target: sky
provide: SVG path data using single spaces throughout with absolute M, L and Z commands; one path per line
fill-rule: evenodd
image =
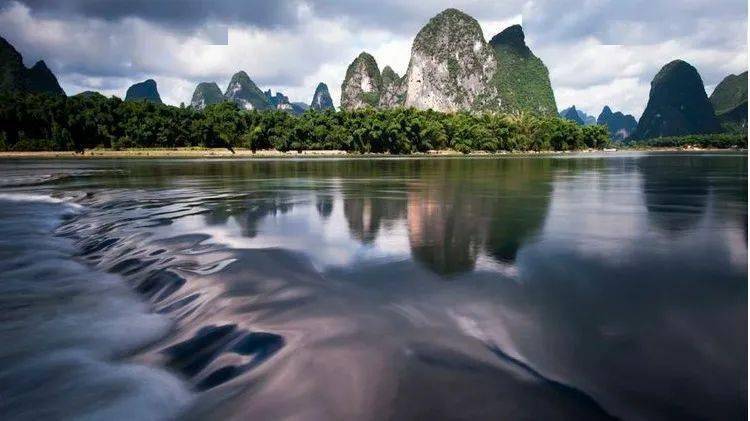
M 42 58 L 53 71 L 69 96 L 89 89 L 123 97 L 129 85 L 150 78 L 156 79 L 163 101 L 171 105 L 188 104 L 197 83 L 215 80 L 223 91 L 233 73 L 244 69 L 262 90 L 282 91 L 291 101 L 310 102 L 318 81 L 327 83 L 335 104 L 339 105 L 340 88 L 347 66 L 362 50 L 373 54 L 381 69 L 388 64 L 402 76 L 408 66 L 411 44 L 419 29 L 433 16 L 448 7 L 457 8 L 478 19 L 487 40 L 510 24 L 522 23 L 530 49 L 547 65 L 559 110 L 572 105 L 596 116 L 605 105 L 639 117 L 647 103 L 650 81 L 663 65 L 674 59 L 685 59 L 699 70 L 709 94 L 726 75 L 744 72 L 748 68 L 747 25 L 747 0 L 580 0 L 576 2 L 545 0 L 467 0 L 463 1 L 341 0 L 0 0 L 0 34 L 20 51 L 28 67 Z

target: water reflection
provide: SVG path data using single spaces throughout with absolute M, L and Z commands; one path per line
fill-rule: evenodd
M 64 222 L 57 234 L 74 239 L 79 258 L 97 270 L 119 274 L 154 310 L 174 322 L 174 329 L 127 357 L 135 362 L 165 368 L 188 384 L 195 394 L 183 417 L 345 419 L 422 418 L 645 419 L 746 418 L 747 326 L 747 156 L 703 156 L 678 154 L 509 159 L 274 161 L 99 161 L 59 165 L 84 168 L 88 172 L 34 188 L 37 194 L 72 195 L 83 207 L 81 213 Z M 39 179 L 50 164 L 29 163 L 24 171 Z

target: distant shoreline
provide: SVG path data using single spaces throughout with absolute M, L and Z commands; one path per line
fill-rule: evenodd
M 8 151 L 0 152 L 0 159 L 110 159 L 127 158 L 156 159 L 172 158 L 176 159 L 197 158 L 273 158 L 288 159 L 303 158 L 307 159 L 326 158 L 371 158 L 394 157 L 491 157 L 514 156 L 547 156 L 585 154 L 599 153 L 603 154 L 649 152 L 747 152 L 747 149 L 717 148 L 682 148 L 672 147 L 666 148 L 644 147 L 642 148 L 628 148 L 613 150 L 541 151 L 542 152 L 528 151 L 500 152 L 493 153 L 477 152 L 465 154 L 451 150 L 443 150 L 401 155 L 393 154 L 372 154 L 350 153 L 340 150 L 316 150 L 299 152 L 295 151 L 282 152 L 275 150 L 259 150 L 254 153 L 249 149 L 235 149 L 235 154 L 224 148 L 208 148 L 204 149 L 188 148 L 160 149 L 130 149 L 126 150 L 96 149 L 88 150 L 81 154 L 70 151 Z

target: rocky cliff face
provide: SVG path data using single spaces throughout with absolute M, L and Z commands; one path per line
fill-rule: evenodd
M 747 91 L 748 83 L 748 73 L 747 71 L 737 75 L 729 75 L 719 83 L 709 98 L 717 117 L 723 126 L 729 125 L 733 125 L 741 129 L 747 128 L 748 110 L 748 95 Z
M 157 87 L 156 82 L 152 79 L 148 79 L 148 80 L 135 84 L 128 88 L 126 94 L 125 101 L 145 101 L 160 104 L 162 103 Z
M 554 115 L 557 109 L 554 94 L 552 89 L 548 70 L 542 61 L 532 53 L 526 44 L 523 29 L 519 24 L 507 28 L 492 38 L 489 43 L 495 53 L 498 64 L 498 68 L 493 81 L 497 87 L 503 102 L 502 110 L 507 112 L 524 111 L 542 115 Z
M 639 122 L 633 137 L 641 139 L 668 136 L 674 136 L 694 134 L 717 133 L 720 127 L 712 106 L 707 97 L 702 80 L 696 69 L 685 61 L 676 60 L 664 66 L 657 74 L 651 83 L 649 99 L 647 106 Z
M 24 66 L 21 54 L 9 43 L 4 38 L 0 37 L 0 91 L 32 92 L 33 93 L 45 93 L 55 95 L 65 95 L 55 76 L 42 60 L 37 63 L 32 68 L 28 69 Z
M 257 86 L 243 70 L 233 75 L 225 93 L 225 98 L 236 103 L 240 108 L 250 110 L 265 110 L 275 108 L 271 103 L 267 95 L 257 87 Z
M 453 112 L 463 110 L 497 110 L 502 106 L 498 90 L 491 82 L 498 66 L 493 50 L 485 41 L 481 28 L 475 19 L 456 9 L 447 9 L 431 19 L 418 33 L 413 43 L 409 65 L 405 78 L 405 106 L 447 112 Z
M 464 111 L 499 111 L 510 112 L 523 111 L 544 115 L 556 115 L 556 105 L 546 66 L 528 48 L 522 28 L 518 25 L 511 26 L 494 37 L 488 44 L 477 21 L 459 10 L 447 9 L 434 17 L 419 31 L 412 46 L 409 67 L 402 78 L 387 65 L 380 75 L 375 58 L 364 52 L 350 65 L 342 87 L 342 109 L 353 109 L 367 106 L 385 108 L 403 106 L 447 112 Z
M 596 124 L 607 126 L 611 140 L 623 140 L 631 136 L 637 125 L 636 119 L 631 115 L 626 115 L 619 111 L 613 113 L 609 106 L 605 106 L 597 119 Z
M 383 108 L 391 108 L 404 105 L 406 93 L 406 88 L 405 79 L 400 77 L 390 66 L 385 66 L 382 72 L 381 78 L 382 82 L 382 86 L 379 106 Z
M 191 106 L 197 110 L 201 110 L 210 105 L 220 103 L 226 100 L 219 87 L 215 82 L 201 82 L 196 88 L 191 100 Z
M 380 72 L 377 63 L 372 55 L 362 52 L 350 65 L 347 70 L 345 78 L 342 84 L 341 103 L 341 108 L 345 110 L 352 110 L 367 107 L 375 107 L 379 106 L 382 83 Z
M 326 84 L 321 82 L 316 88 L 310 107 L 311 109 L 320 111 L 330 109 L 335 109 L 333 102 Z

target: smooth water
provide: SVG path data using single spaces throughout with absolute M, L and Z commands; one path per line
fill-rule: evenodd
M 615 154 L 526 158 L 331 160 L 126 160 L 4 161 L 0 170 L 0 419 L 535 419 L 738 419 L 747 417 L 747 162 L 746 154 Z

